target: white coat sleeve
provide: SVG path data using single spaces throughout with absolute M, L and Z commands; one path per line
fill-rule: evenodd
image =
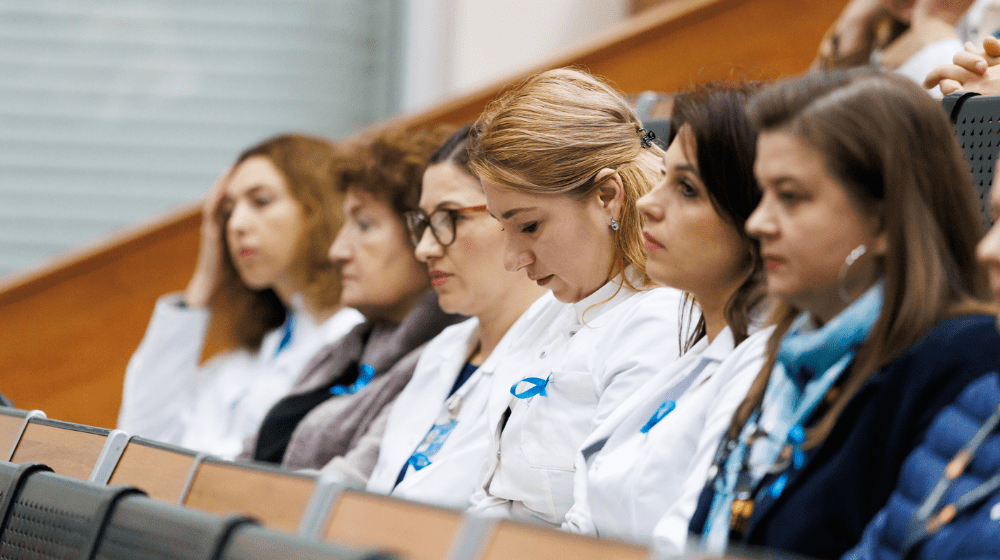
M 735 410 L 744 399 L 752 383 L 762 369 L 766 341 L 772 329 L 768 329 L 745 341 L 729 358 L 722 363 L 714 375 L 712 382 L 718 383 L 717 395 L 707 416 L 694 453 L 683 481 L 682 492 L 654 528 L 653 539 L 655 547 L 667 557 L 683 554 L 688 538 L 688 526 L 696 508 L 699 497 L 707 481 L 708 472 L 723 435 L 730 425 Z
M 126 371 L 121 406 L 116 427 L 129 433 L 178 445 L 185 431 L 184 413 L 193 402 L 199 360 L 209 322 L 209 312 L 205 309 L 183 308 L 178 305 L 180 299 L 178 295 L 167 295 L 158 300 L 152 318 L 142 341 L 130 360 Z
M 582 452 L 578 451 L 576 457 L 574 478 L 573 505 L 565 516 L 565 521 L 561 528 L 576 533 L 596 535 L 596 528 L 589 505 L 587 492 L 588 468 Z

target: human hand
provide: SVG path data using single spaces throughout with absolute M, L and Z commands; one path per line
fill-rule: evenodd
M 971 91 L 987 95 L 1000 95 L 1000 40 L 994 37 L 986 37 L 980 49 L 970 43 L 966 44 L 965 50 L 956 54 L 953 58 L 953 63 L 940 66 L 931 71 L 926 78 L 923 85 L 929 89 L 937 85 L 945 95 L 962 91 Z
M 198 258 L 195 270 L 184 293 L 184 302 L 190 307 L 206 307 L 215 291 L 221 278 L 222 263 L 225 257 L 223 253 L 222 224 L 219 218 L 219 209 L 226 194 L 226 190 L 233 168 L 231 167 L 220 175 L 210 190 L 203 205 Z
M 818 68 L 828 70 L 862 65 L 866 63 L 875 47 L 878 23 L 885 12 L 882 0 L 851 0 L 834 23 L 828 30 L 822 39 L 813 65 Z

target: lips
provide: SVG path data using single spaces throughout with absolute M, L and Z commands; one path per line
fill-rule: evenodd
M 238 253 L 238 254 L 241 259 L 244 259 L 255 256 L 257 252 L 255 249 L 249 248 L 241 248 Z
M 537 279 L 531 278 L 540 286 L 544 286 L 549 283 L 554 276 L 555 275 L 549 275 L 544 277 L 538 278 Z
M 784 263 L 784 259 L 780 257 L 773 255 L 765 255 L 761 255 L 765 266 L 768 271 L 773 271 L 779 266 Z
M 643 247 L 646 252 L 650 252 L 664 248 L 664 246 L 656 240 L 653 236 L 646 232 L 642 232 L 646 241 L 643 246 Z
M 449 280 L 452 275 L 439 270 L 432 270 L 429 274 L 431 281 L 432 287 L 439 287 L 445 284 Z

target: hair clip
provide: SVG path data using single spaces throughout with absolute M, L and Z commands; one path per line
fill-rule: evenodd
M 642 148 L 648 148 L 652 146 L 652 142 L 654 141 L 656 137 L 653 131 L 642 128 L 637 128 L 637 133 L 641 135 L 640 140 Z

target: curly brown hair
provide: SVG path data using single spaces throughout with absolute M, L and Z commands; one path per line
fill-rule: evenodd
M 357 189 L 389 204 L 402 222 L 404 212 L 417 209 L 419 201 L 422 178 L 429 158 L 437 149 L 457 128 L 452 125 L 438 125 L 433 127 L 410 130 L 394 129 L 384 129 L 375 133 L 348 159 L 339 171 L 339 187 L 342 193 L 352 189 Z

